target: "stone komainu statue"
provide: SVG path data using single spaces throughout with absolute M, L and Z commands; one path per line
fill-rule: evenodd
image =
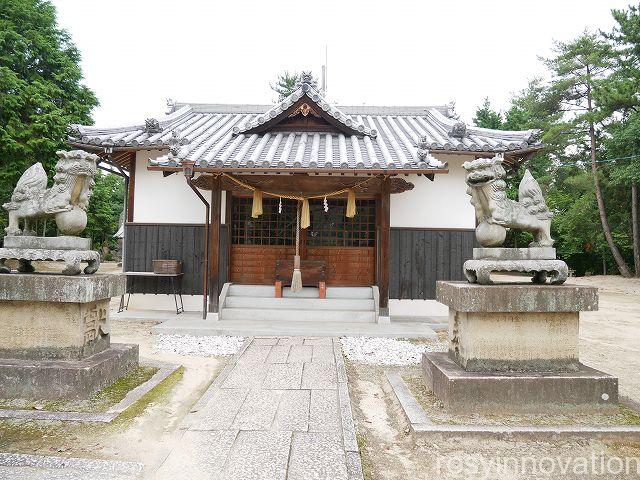
M 505 177 L 506 173 L 502 165 L 504 158 L 500 155 L 492 158 L 482 158 L 463 163 L 466 173 L 467 192 L 471 197 L 471 202 L 475 208 L 477 222 L 476 235 L 478 242 L 484 247 L 500 247 L 505 241 L 507 228 L 513 228 L 530 232 L 534 237 L 534 241 L 528 246 L 533 247 L 550 247 L 554 244 L 550 234 L 550 228 L 552 215 L 545 202 L 539 184 L 527 169 L 519 185 L 517 202 L 507 198 Z
M 97 172 L 97 155 L 78 150 L 57 152 L 59 159 L 57 163 L 52 187 L 47 189 L 47 176 L 41 164 L 37 162 L 24 172 L 12 194 L 11 201 L 3 205 L 9 216 L 9 224 L 5 231 L 8 236 L 25 235 L 36 235 L 31 225 L 34 220 L 54 217 L 60 233 L 67 235 L 77 235 L 83 231 L 87 222 L 86 212 L 94 184 L 94 177 Z M 25 225 L 20 230 L 20 219 Z

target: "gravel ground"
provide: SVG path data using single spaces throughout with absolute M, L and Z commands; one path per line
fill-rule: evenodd
M 159 352 L 163 352 L 181 355 L 216 356 L 230 356 L 236 353 L 240 348 L 244 341 L 244 337 L 226 336 L 213 336 L 199 337 L 188 335 L 156 335 L 154 351 Z
M 410 365 L 420 363 L 422 354 L 426 352 L 446 351 L 446 344 L 439 341 L 415 343 L 408 341 L 389 338 L 369 337 L 341 337 L 341 341 L 343 352 L 349 360 L 358 363 L 374 365 Z

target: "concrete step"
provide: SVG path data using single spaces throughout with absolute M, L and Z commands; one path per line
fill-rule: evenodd
M 278 298 L 256 297 L 234 296 L 227 296 L 223 308 L 228 308 L 279 309 L 288 310 L 292 309 L 299 310 L 322 310 L 365 311 L 374 311 L 375 307 L 373 299 L 358 299 L 330 298 L 325 299 L 313 298 Z
M 232 284 L 229 288 L 228 296 L 259 297 L 268 297 L 273 298 L 275 294 L 275 287 L 271 285 L 244 285 Z M 327 287 L 327 298 L 369 299 L 373 298 L 373 292 L 371 287 Z M 283 288 L 283 296 L 286 298 L 319 298 L 318 289 L 313 287 L 304 287 L 300 292 L 292 293 L 289 287 Z
M 437 336 L 434 331 L 427 326 L 416 322 L 410 323 L 394 323 L 380 324 L 376 323 L 328 322 L 313 322 L 279 321 L 265 322 L 249 320 L 245 321 L 218 321 L 210 319 L 205 320 L 192 318 L 173 318 L 153 327 L 153 333 L 158 334 L 179 334 L 201 336 L 228 335 L 251 336 L 261 335 L 288 336 L 364 336 L 402 338 L 426 338 L 435 340 Z
M 276 321 L 305 322 L 336 322 L 365 323 L 377 323 L 375 311 L 351 311 L 329 310 L 307 310 L 285 309 L 253 308 L 225 308 L 221 309 L 220 316 L 221 320 L 228 321 L 261 321 L 265 322 Z

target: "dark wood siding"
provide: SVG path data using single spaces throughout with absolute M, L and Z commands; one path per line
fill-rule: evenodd
M 475 240 L 474 230 L 448 230 L 392 228 L 390 246 L 390 298 L 397 299 L 435 299 L 435 285 L 437 280 L 464 280 L 462 268 L 464 261 L 471 258 Z
M 123 270 L 128 271 L 153 271 L 153 259 L 173 259 L 182 261 L 184 275 L 181 282 L 181 292 L 186 295 L 201 295 L 203 286 L 204 242 L 204 226 L 192 224 L 145 224 L 127 223 L 125 227 L 125 235 L 124 239 L 125 251 Z M 134 293 L 162 294 L 170 292 L 170 284 L 168 279 L 136 278 L 128 280 L 130 291 Z M 228 261 L 227 248 L 228 242 L 227 225 L 221 225 L 220 238 L 220 285 L 227 281 Z

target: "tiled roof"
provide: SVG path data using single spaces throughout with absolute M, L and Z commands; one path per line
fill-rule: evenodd
M 440 169 L 446 166 L 428 152 L 460 152 L 515 153 L 540 147 L 538 130 L 516 131 L 500 131 L 469 126 L 458 120 L 450 106 L 432 107 L 374 107 L 368 106 L 338 107 L 331 105 L 315 90 L 305 83 L 289 97 L 275 106 L 170 103 L 170 113 L 161 119 L 149 119 L 142 125 L 105 129 L 89 126 L 72 126 L 71 144 L 92 149 L 104 147 L 139 149 L 169 149 L 168 153 L 150 161 L 153 166 L 179 166 L 182 160 L 194 161 L 199 167 L 285 169 L 290 168 L 339 169 L 410 169 L 417 170 Z M 261 131 L 261 127 L 289 114 L 291 106 L 303 97 L 323 113 L 331 116 L 340 132 Z

